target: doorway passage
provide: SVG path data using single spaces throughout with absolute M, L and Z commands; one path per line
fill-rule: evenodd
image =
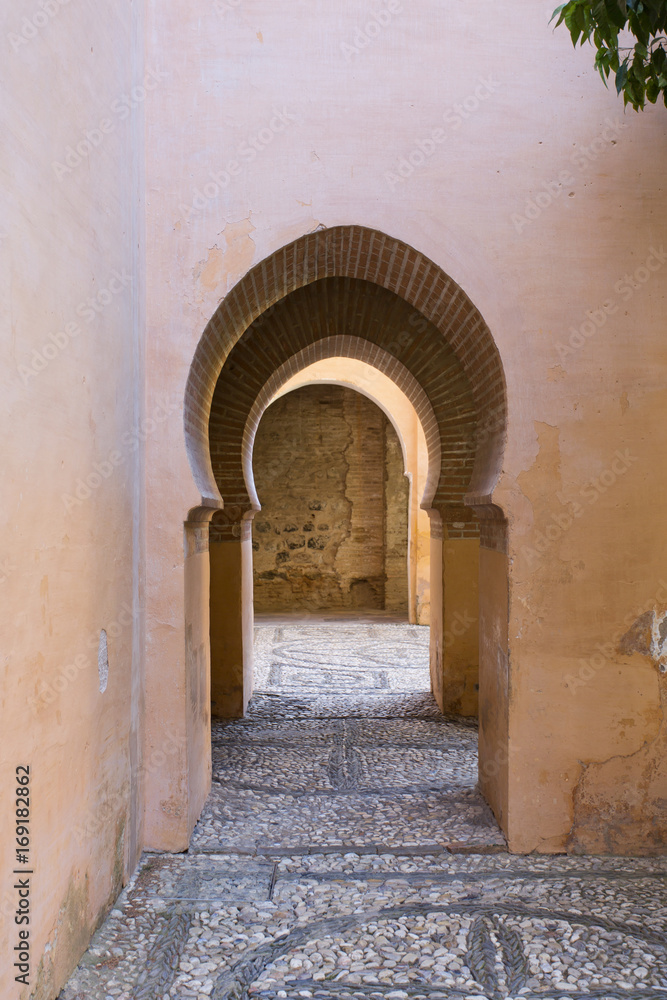
M 492 495 L 501 470 L 506 426 L 506 394 L 501 360 L 487 324 L 461 287 L 432 261 L 395 238 L 362 227 L 342 226 L 303 236 L 261 261 L 227 294 L 208 324 L 196 351 L 186 389 L 185 423 L 187 452 L 202 502 L 188 511 L 185 537 L 191 557 L 186 562 L 186 625 L 199 640 L 206 615 L 196 618 L 201 599 L 210 597 L 211 705 L 215 720 L 242 719 L 253 691 L 253 521 L 263 513 L 253 470 L 253 452 L 262 415 L 284 389 L 311 366 L 337 359 L 361 362 L 387 377 L 414 406 L 426 442 L 427 478 L 413 493 L 429 522 L 430 580 L 430 679 L 436 702 L 443 711 L 471 718 L 480 702 L 480 784 L 496 816 L 506 818 L 507 692 L 500 667 L 507 662 L 507 524 Z M 198 526 L 208 524 L 208 539 Z M 203 554 L 208 540 L 208 565 Z
M 330 359 L 300 373 L 306 384 L 286 387 L 264 412 L 256 433 L 253 454 L 254 477 L 261 508 L 253 520 L 254 617 L 254 692 L 297 696 L 307 694 L 365 697 L 369 716 L 373 716 L 377 699 L 397 692 L 428 693 L 432 687 L 429 669 L 429 584 L 428 518 L 419 508 L 420 491 L 428 471 L 425 438 L 415 410 L 390 381 L 369 366 L 346 359 Z M 358 390 L 360 385 L 374 392 L 374 399 Z M 420 538 L 419 513 L 427 519 Z M 397 402 L 383 381 L 400 396 Z
M 253 466 L 257 493 L 262 509 L 253 518 L 254 609 L 256 613 L 277 612 L 384 611 L 406 621 L 415 619 L 412 563 L 416 561 L 416 539 L 412 538 L 410 469 L 406 468 L 401 441 L 386 414 L 373 401 L 352 388 L 336 385 L 308 384 L 280 396 L 267 409 L 260 422 L 254 443 Z
M 427 629 L 368 615 L 365 621 L 262 618 L 255 626 L 257 684 L 244 720 L 213 720 L 213 790 L 193 835 L 192 850 L 217 852 L 235 850 L 297 854 L 329 850 L 364 855 L 381 849 L 438 852 L 462 841 L 482 849 L 504 849 L 504 838 L 477 787 L 477 729 L 474 721 L 442 716 L 429 687 Z

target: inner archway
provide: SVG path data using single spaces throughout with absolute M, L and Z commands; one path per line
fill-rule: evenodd
M 308 385 L 336 385 L 349 387 L 365 395 L 380 407 L 394 428 L 402 451 L 404 472 L 409 484 L 408 540 L 408 619 L 411 624 L 430 625 L 430 519 L 428 514 L 429 452 L 422 423 L 416 410 L 408 397 L 391 378 L 377 368 L 357 358 L 338 357 L 313 362 L 288 380 L 274 395 L 274 400 L 298 387 Z M 430 459 L 432 465 L 440 462 L 439 442 L 434 442 L 435 450 Z
M 256 623 L 261 616 L 348 617 L 374 615 L 408 623 L 410 566 L 409 523 L 410 490 L 401 443 L 391 421 L 373 401 L 350 387 L 312 382 L 278 395 L 266 410 L 259 425 L 253 448 L 253 470 L 262 508 L 253 520 L 254 607 Z
M 410 439 L 400 438 L 386 412 L 368 395 L 348 385 L 312 380 L 313 366 L 301 373 L 306 383 L 277 393 L 260 420 L 253 447 L 253 471 L 261 508 L 252 521 L 254 585 L 253 712 L 275 697 L 287 708 L 291 699 L 336 698 L 340 711 L 358 711 L 362 705 L 370 719 L 387 710 L 397 696 L 427 698 L 430 691 L 428 627 L 415 625 L 409 602 L 410 565 L 415 549 L 409 526 L 411 485 L 406 460 L 412 451 Z M 329 372 L 338 371 L 335 358 L 323 365 Z M 213 619 L 216 576 L 211 579 Z

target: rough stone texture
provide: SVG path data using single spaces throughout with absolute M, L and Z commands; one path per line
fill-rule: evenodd
M 399 439 L 390 421 L 385 418 L 384 429 L 384 536 L 385 570 L 384 608 L 395 613 L 408 615 L 408 582 L 406 577 L 408 554 L 408 514 L 410 498 L 410 485 L 404 473 L 402 452 Z M 414 543 L 415 550 L 413 558 L 416 559 L 416 538 Z
M 503 1000 L 655 998 L 667 989 L 666 861 L 509 857 L 501 834 L 476 791 L 476 728 L 440 715 L 424 686 L 428 677 L 422 629 L 374 624 L 352 626 L 327 622 L 319 627 L 257 628 L 259 654 L 264 663 L 293 656 L 312 681 L 308 694 L 286 696 L 270 668 L 262 673 L 247 719 L 214 726 L 214 789 L 187 855 L 148 855 L 63 992 L 60 1000 L 297 1000 Z M 396 676 L 380 701 L 371 682 L 373 654 L 383 654 L 384 669 Z M 341 658 L 348 670 L 345 693 L 332 695 L 328 676 Z M 413 714 L 404 713 L 405 699 L 413 697 Z M 331 713 L 320 713 L 324 699 Z
M 295 374 L 278 369 L 255 404 L 251 433 L 254 437 L 262 413 L 276 392 L 281 395 L 308 384 L 336 384 L 346 386 L 364 394 L 388 414 L 401 448 L 401 464 L 409 481 L 409 621 L 416 624 L 430 625 L 430 517 L 421 504 L 429 500 L 440 460 L 439 435 L 431 431 L 428 444 L 424 430 L 428 410 L 427 401 L 416 383 L 400 388 L 396 381 L 367 360 L 343 356 L 334 358 L 327 357 L 314 360 Z M 385 601 L 391 589 L 391 578 L 385 586 Z M 389 454 L 392 438 L 387 436 L 386 447 Z M 389 526 L 391 515 L 388 508 L 387 521 Z
M 263 508 L 253 521 L 254 597 L 256 611 L 339 608 L 388 609 L 407 615 L 408 605 L 407 525 L 409 484 L 403 473 L 403 459 L 396 433 L 382 411 L 362 394 L 337 386 L 306 386 L 284 396 L 272 404 L 262 418 L 256 435 L 253 462 L 257 492 Z

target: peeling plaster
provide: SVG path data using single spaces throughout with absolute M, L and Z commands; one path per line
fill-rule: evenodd
M 547 382 L 557 382 L 566 378 L 567 374 L 561 365 L 555 365 L 547 369 Z
M 667 673 L 667 611 L 660 612 L 654 610 L 646 612 L 638 617 L 620 640 L 618 646 L 618 651 L 627 656 L 637 653 L 651 658 L 662 674 Z
M 643 743 L 634 751 L 626 755 L 616 754 L 603 761 L 579 761 L 580 774 L 573 790 L 572 824 L 567 839 L 567 850 L 574 854 L 595 853 L 654 855 L 663 854 L 667 848 L 667 775 L 663 764 L 667 753 L 667 727 L 665 723 L 666 681 L 656 673 L 660 699 L 647 722 Z M 645 642 L 647 627 L 646 621 L 634 631 L 638 644 Z M 648 612 L 636 621 L 635 625 L 652 615 L 651 634 L 655 628 L 656 612 Z M 658 633 L 665 628 L 665 615 L 659 616 Z M 618 725 L 627 725 L 635 720 L 618 719 Z
M 218 240 L 208 250 L 207 256 L 197 262 L 192 272 L 195 288 L 194 299 L 199 304 L 207 303 L 211 314 L 227 293 L 253 266 L 256 250 L 256 246 L 251 234 L 256 230 L 249 217 L 234 223 L 227 223 L 224 228 L 218 235 Z
M 515 478 L 523 497 L 533 509 L 540 506 L 541 501 L 551 504 L 554 493 L 562 487 L 561 472 L 560 433 L 559 428 L 544 422 L 534 421 L 536 449 L 530 465 Z M 532 517 L 530 523 L 532 527 Z

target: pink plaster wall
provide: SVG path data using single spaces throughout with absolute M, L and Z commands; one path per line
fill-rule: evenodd
M 141 5 L 82 2 L 56 6 L 48 15 L 39 5 L 6 5 L 0 15 L 2 116 L 0 250 L 2 459 L 0 576 L 2 799 L 0 922 L 0 997 L 51 1000 L 58 992 L 136 862 L 142 846 L 142 782 L 151 761 L 142 759 L 144 564 L 142 446 L 143 392 L 142 220 L 143 102 L 130 109 L 123 98 L 144 79 Z M 15 982 L 10 957 L 17 942 L 13 787 L 16 766 L 26 764 L 31 769 L 31 849 L 30 986 Z M 101 629 L 107 630 L 109 667 L 106 691 L 99 690 L 98 645 Z
M 149 401 L 167 385 L 181 393 L 195 345 L 221 298 L 254 263 L 317 225 L 361 224 L 389 233 L 424 252 L 464 287 L 491 326 L 505 366 L 509 403 L 509 433 L 503 473 L 495 495 L 510 521 L 509 681 L 510 746 L 492 751 L 508 758 L 507 800 L 517 819 L 509 834 L 516 850 L 561 849 L 568 841 L 579 769 L 616 752 L 634 754 L 655 729 L 659 703 L 656 668 L 643 660 L 638 672 L 616 651 L 590 682 L 605 739 L 592 746 L 582 690 L 567 691 L 564 680 L 616 632 L 627 615 L 656 595 L 664 565 L 666 534 L 661 518 L 647 516 L 647 501 L 664 493 L 665 384 L 663 263 L 634 289 L 619 282 L 660 248 L 667 215 L 662 167 L 667 136 L 663 109 L 627 114 L 594 74 L 590 51 L 573 52 L 567 34 L 550 28 L 551 4 L 524 1 L 505 8 L 423 0 L 393 7 L 385 27 L 366 29 L 383 3 L 299 1 L 288 9 L 267 0 L 211 4 L 204 9 L 176 1 L 149 7 L 149 61 L 161 55 L 170 77 L 151 100 L 148 146 L 148 273 Z M 188 471 L 181 430 L 174 423 L 151 441 L 148 458 L 148 504 L 162 509 L 160 534 L 149 528 L 149 594 L 157 655 L 148 654 L 149 688 L 166 656 L 175 666 L 183 640 L 178 626 L 182 517 L 198 499 Z M 629 447 L 633 458 L 625 474 L 593 502 L 581 492 Z M 527 554 L 560 514 L 577 502 L 583 511 L 529 567 Z M 590 316 L 600 328 L 567 354 L 568 339 Z M 625 847 L 641 849 L 641 823 Z M 619 729 L 621 705 L 636 724 Z
M 463 286 L 493 331 L 508 379 L 509 429 L 503 472 L 494 497 L 509 518 L 508 661 L 502 684 L 508 710 L 484 744 L 503 779 L 496 799 L 514 850 L 665 850 L 666 842 L 660 629 L 642 640 L 640 619 L 660 623 L 666 608 L 667 529 L 659 507 L 666 488 L 665 349 L 665 109 L 628 114 L 595 75 L 589 50 L 573 52 L 567 35 L 549 28 L 552 3 L 523 0 L 506 7 L 465 3 L 297 0 L 288 7 L 271 0 L 160 1 L 142 5 L 80 2 L 63 5 L 39 28 L 14 6 L 0 14 L 4 208 L 0 224 L 3 446 L 1 571 L 3 784 L 8 809 L 13 769 L 24 761 L 33 768 L 35 886 L 33 996 L 52 1000 L 141 848 L 182 848 L 207 788 L 206 719 L 191 706 L 194 691 L 201 695 L 206 576 L 200 551 L 188 569 L 188 646 L 184 520 L 200 500 L 187 463 L 181 416 L 184 388 L 195 346 L 220 300 L 254 263 L 315 227 L 356 223 L 381 230 L 419 249 Z M 4 870 L 0 930 L 2 954 L 11 948 L 13 890 Z M 109 682 L 99 691 L 95 647 L 102 627 L 109 631 Z M 123 95 L 145 84 L 132 109 L 124 113 Z M 93 475 L 96 486 L 76 497 L 77 481 Z M 4 825 L 3 857 L 12 853 L 12 829 Z M 3 965 L 0 994 L 15 988 Z

